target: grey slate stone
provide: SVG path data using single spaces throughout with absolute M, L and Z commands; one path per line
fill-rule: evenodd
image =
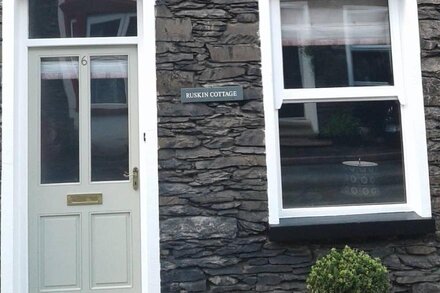
M 230 167 L 258 166 L 264 166 L 265 164 L 264 158 L 259 156 L 230 156 L 226 157 L 220 157 L 215 159 L 211 161 L 200 161 L 195 163 L 196 169 L 220 169 Z
M 232 23 L 234 24 L 229 24 L 220 41 L 226 44 L 250 44 L 259 42 L 258 36 L 258 32 L 259 28 L 257 23 Z
M 440 284 L 427 283 L 423 283 L 421 284 L 417 284 L 414 286 L 413 287 L 413 293 L 436 293 L 440 292 Z
M 181 159 L 191 159 L 206 158 L 219 156 L 221 154 L 219 150 L 205 148 L 203 147 L 198 147 L 200 148 L 192 149 L 181 149 L 177 150 L 176 154 L 176 158 Z
M 181 288 L 188 291 L 189 292 L 206 292 L 207 287 L 206 280 L 199 280 L 201 281 L 192 282 L 188 282 L 180 283 L 179 286 Z
M 218 192 L 216 193 L 204 194 L 196 197 L 192 197 L 189 199 L 193 202 L 194 202 L 202 204 L 213 203 L 221 203 L 233 201 L 234 197 L 229 194 L 226 192 Z
M 406 247 L 407 254 L 408 253 L 414 255 L 428 255 L 433 253 L 437 251 L 436 247 L 428 246 L 416 245 L 418 246 L 410 246 Z
M 257 129 L 253 130 L 247 130 L 242 132 L 241 135 L 236 138 L 235 139 L 235 144 L 241 146 L 264 146 L 265 144 L 264 140 L 265 136 L 264 131 L 260 129 Z
M 156 23 L 156 39 L 159 41 L 187 41 L 191 40 L 192 36 L 192 24 L 190 18 L 157 18 Z
M 193 269 L 174 269 L 164 273 L 162 276 L 163 281 L 167 282 L 174 281 L 172 282 L 187 281 L 195 281 L 204 279 L 204 274 L 201 270 L 196 268 L 191 268 Z
M 258 16 L 256 14 L 250 13 L 244 13 L 237 16 L 237 20 L 238 22 L 247 23 L 253 23 L 257 21 L 258 20 Z
M 250 291 L 252 287 L 246 284 L 235 284 L 237 285 L 233 285 L 225 286 L 215 287 L 210 290 L 210 292 L 214 293 L 233 292 L 240 292 L 240 291 L 244 292 L 248 292 Z
M 195 137 L 191 136 L 187 136 L 181 135 L 182 136 L 170 137 L 163 137 L 159 138 L 159 147 L 164 149 L 169 148 L 175 149 L 192 148 L 199 146 L 201 144 L 200 140 Z
M 227 256 L 229 257 L 221 256 L 206 256 L 208 257 L 196 258 L 192 257 L 192 258 L 181 259 L 175 260 L 177 267 L 192 267 L 197 266 L 201 268 L 217 268 L 228 267 L 228 266 L 237 264 L 240 260 L 235 257 L 233 257 Z
M 157 19 L 158 18 L 172 18 L 173 16 L 172 12 L 168 9 L 166 5 L 156 5 L 155 10 Z
M 194 87 L 194 72 L 178 71 L 157 71 L 157 89 L 159 95 L 180 95 L 180 88 L 189 88 Z
M 226 148 L 230 147 L 234 145 L 234 139 L 231 137 L 217 137 L 210 140 L 206 143 L 204 145 L 209 148 L 216 149 Z
M 200 239 L 223 238 L 230 239 L 236 237 L 237 229 L 237 220 L 233 218 L 217 217 L 184 217 L 180 218 L 171 218 L 161 221 L 160 225 L 161 231 L 161 240 L 164 241 L 186 239 Z
M 227 276 L 216 276 L 214 277 L 209 278 L 209 279 L 210 282 L 216 285 L 224 286 L 229 285 L 233 285 L 238 283 L 240 281 L 235 278 L 234 278 Z
M 427 269 L 435 267 L 440 265 L 440 256 L 438 255 L 420 256 L 404 255 L 400 255 L 399 257 L 404 264 L 408 266 L 410 266 L 414 268 Z
M 426 272 L 420 271 L 399 271 L 395 273 L 394 274 L 396 283 L 405 285 L 406 284 L 412 284 L 424 282 L 431 282 L 436 283 L 440 281 L 440 275 L 438 274 L 430 274 Z
M 231 45 L 217 46 L 207 45 L 212 61 L 223 63 L 228 62 L 238 62 L 259 61 L 260 59 L 260 52 L 259 48 L 253 45 Z
M 199 79 L 203 81 L 204 80 L 218 80 L 227 79 L 240 76 L 244 74 L 246 70 L 242 67 L 236 67 L 238 66 L 233 67 L 229 66 L 228 67 L 210 68 L 204 70 L 200 76 Z
M 193 9 L 189 10 L 183 10 L 176 13 L 177 16 L 182 16 L 189 17 L 197 19 L 199 18 L 202 19 L 209 18 L 213 19 L 222 18 L 230 18 L 230 16 L 225 10 L 219 9 Z

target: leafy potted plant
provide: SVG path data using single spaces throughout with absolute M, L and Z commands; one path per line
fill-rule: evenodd
M 307 280 L 307 287 L 310 293 L 387 293 L 390 289 L 390 285 L 388 277 L 388 272 L 386 268 L 379 259 L 370 257 L 367 253 L 346 246 L 341 252 L 333 248 L 327 255 L 319 259 L 312 268 Z

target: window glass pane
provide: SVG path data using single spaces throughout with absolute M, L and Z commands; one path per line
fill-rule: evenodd
M 82 37 L 104 37 L 127 36 L 137 36 L 136 0 L 66 0 L 62 1 L 56 0 L 29 0 L 29 38 L 59 38 Z
M 121 20 L 119 19 L 113 19 L 115 20 L 111 20 L 99 22 L 93 24 L 89 24 L 89 36 L 93 37 L 97 37 L 114 36 L 118 35 L 119 28 L 121 24 Z
M 388 4 L 387 0 L 362 1 L 358 0 L 311 0 L 307 1 L 291 0 L 282 0 L 281 5 L 282 38 L 283 54 L 284 80 L 285 88 L 308 88 L 389 85 L 393 84 Z
M 284 105 L 279 114 L 279 123 L 282 174 L 283 208 L 292 208 L 393 203 L 402 203 L 406 201 L 405 191 L 403 155 L 401 134 L 400 107 L 398 101 L 368 101 L 363 102 L 338 102 L 298 104 L 306 108 L 303 117 L 296 112 L 290 113 L 288 104 Z
M 79 182 L 79 125 L 78 74 L 78 57 L 66 57 L 64 58 L 42 58 L 41 61 L 41 133 L 41 184 L 55 183 L 74 182 Z
M 128 60 L 127 56 L 106 56 L 104 57 L 91 57 L 91 151 L 92 181 L 101 181 L 128 180 L 123 174 L 129 171 L 128 110 L 127 98 L 128 96 Z

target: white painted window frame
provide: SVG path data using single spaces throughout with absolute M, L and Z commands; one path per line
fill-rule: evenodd
M 389 0 L 390 22 L 394 79 L 395 86 L 355 87 L 298 89 L 284 89 L 282 66 L 281 29 L 280 12 L 280 0 L 259 0 L 263 82 L 263 87 L 266 133 L 266 157 L 268 180 L 269 224 L 279 224 L 281 218 L 311 217 L 404 212 L 414 212 L 422 217 L 431 218 L 431 206 L 423 96 L 421 70 L 417 0 Z M 305 208 L 283 209 L 282 200 L 281 170 L 279 140 L 278 117 L 278 111 L 283 103 L 296 102 L 353 101 L 388 100 L 397 98 L 401 105 L 402 135 L 404 149 L 407 202 L 400 204 L 388 204 Z
M 34 47 L 98 46 L 103 45 L 135 45 L 138 49 L 138 62 L 143 65 L 138 67 L 139 83 L 139 129 L 140 173 L 141 186 L 140 194 L 141 230 L 141 255 L 142 293 L 160 292 L 159 212 L 158 191 L 157 120 L 156 99 L 151 99 L 152 93 L 156 94 L 155 35 L 155 1 L 138 0 L 138 37 L 92 38 L 50 39 L 28 39 L 28 9 L 27 0 L 3 0 L 3 91 L 2 108 L 3 112 L 2 131 L 2 181 L 1 192 L 2 196 L 1 215 L 1 293 L 29 293 L 28 282 L 28 188 L 27 184 L 28 168 L 28 115 L 27 111 L 28 87 L 28 49 Z

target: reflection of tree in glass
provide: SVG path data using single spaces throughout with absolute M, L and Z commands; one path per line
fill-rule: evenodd
M 321 136 L 324 137 L 334 139 L 337 141 L 352 142 L 359 138 L 359 132 L 360 122 L 358 118 L 354 116 L 351 112 L 347 111 L 338 111 L 330 116 L 326 124 L 322 127 L 321 132 Z
M 38 0 L 29 1 L 29 13 L 30 11 L 29 24 L 30 36 L 38 35 L 38 37 L 42 38 L 53 37 L 57 38 L 60 37 L 60 30 L 58 20 L 58 1 Z

